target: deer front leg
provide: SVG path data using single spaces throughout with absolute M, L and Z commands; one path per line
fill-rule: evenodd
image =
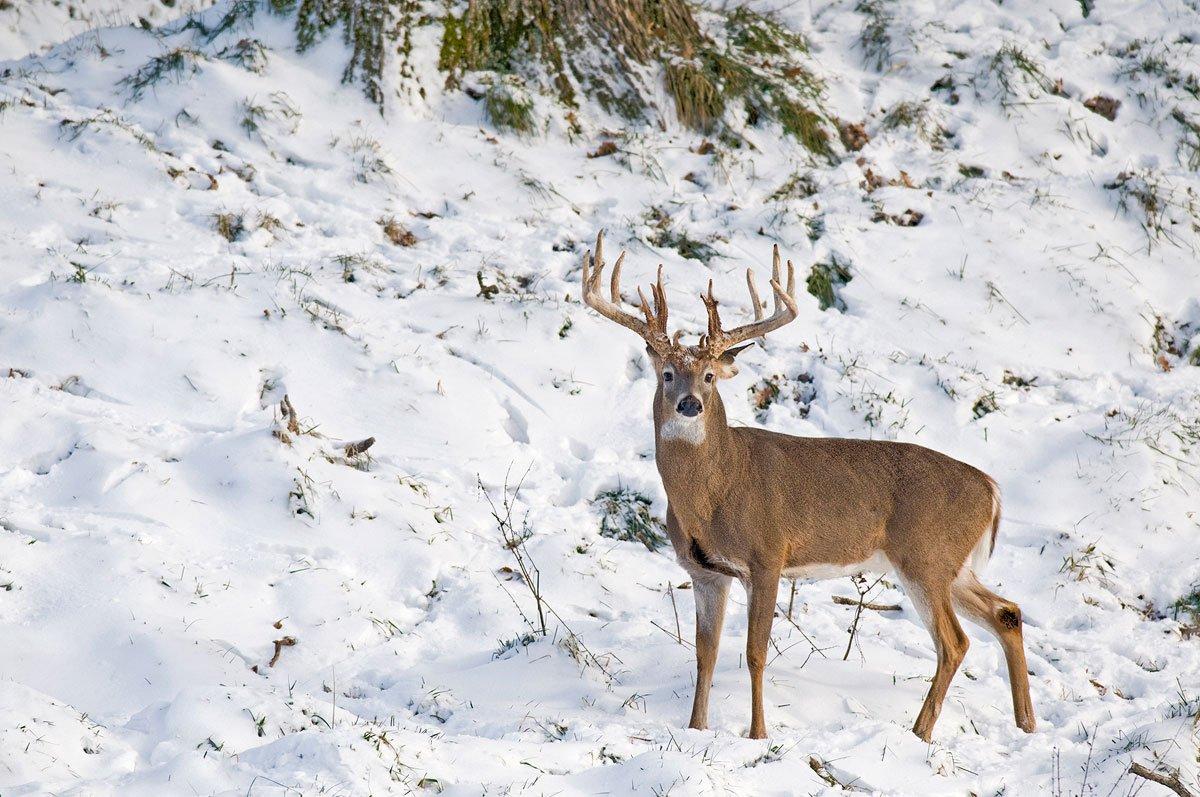
M 748 631 L 746 657 L 751 680 L 752 716 L 749 736 L 753 739 L 762 739 L 767 737 L 763 703 L 763 676 L 777 596 L 780 572 L 759 575 L 752 574 L 749 587 Z
M 708 700 L 718 653 L 729 587 L 731 579 L 727 576 L 702 571 L 693 581 L 696 615 L 695 643 L 697 668 L 694 699 L 689 728 L 703 731 L 707 726 Z

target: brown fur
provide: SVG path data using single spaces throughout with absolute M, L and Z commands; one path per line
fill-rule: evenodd
M 778 248 L 774 260 L 775 315 L 764 321 L 752 279 L 747 275 L 757 321 L 727 332 L 722 329 L 711 285 L 704 299 L 709 317 L 708 332 L 697 346 L 686 347 L 667 335 L 667 305 L 661 280 L 653 287 L 654 309 L 642 298 L 644 321 L 620 309 L 618 257 L 607 300 L 601 295 L 602 239 L 598 235 L 595 259 L 588 253 L 583 268 L 584 300 L 604 315 L 644 337 L 659 380 L 653 403 L 657 465 L 668 498 L 667 529 L 679 562 L 693 576 L 696 611 L 697 682 L 690 727 L 706 727 L 708 699 L 730 580 L 738 577 L 750 595 L 746 658 L 751 677 L 751 738 L 766 737 L 762 680 L 779 582 L 785 571 L 812 565 L 855 566 L 883 554 L 922 613 L 937 648 L 937 672 L 912 730 L 928 742 L 951 680 L 970 644 L 956 617 L 959 611 L 995 633 L 1006 654 L 1016 722 L 1026 732 L 1035 729 L 1018 607 L 980 585 L 970 566 L 978 545 L 993 547 L 1000 519 L 996 482 L 979 470 L 928 448 L 899 442 L 796 437 L 753 428 L 729 428 L 717 384 L 737 373 L 734 345 L 769 332 L 796 318 L 792 263 L 788 263 L 787 290 L 782 285 Z M 704 409 L 694 417 L 684 417 L 682 399 L 697 398 Z
M 689 356 L 661 358 L 651 353 L 659 377 L 654 402 L 657 465 L 669 499 L 668 528 L 679 562 L 696 577 L 742 579 L 751 592 L 751 631 L 747 655 L 755 693 L 751 736 L 766 735 L 761 703 L 761 668 L 774 609 L 774 592 L 784 570 L 814 564 L 855 565 L 882 551 L 906 584 L 928 603 L 939 654 L 938 676 L 913 731 L 928 740 L 950 680 L 969 644 L 952 611 L 962 589 L 956 583 L 984 534 L 991 548 L 997 515 L 991 478 L 973 467 L 921 446 L 887 441 L 799 438 L 757 428 L 729 428 L 716 380 L 736 372 L 731 363 Z M 1019 726 L 1034 729 L 1017 607 L 979 587 L 966 598 L 988 606 L 983 624 L 998 635 L 1020 672 L 1012 684 Z M 704 441 L 698 445 L 661 437 L 661 428 L 684 395 L 695 395 L 703 404 Z M 697 684 L 697 702 L 708 692 L 710 680 Z M 753 600 L 759 590 L 773 594 L 769 603 Z M 707 717 L 693 713 L 692 727 L 704 727 Z M 714 658 L 718 628 L 710 651 L 697 652 Z M 674 380 L 664 384 L 663 370 L 671 370 Z

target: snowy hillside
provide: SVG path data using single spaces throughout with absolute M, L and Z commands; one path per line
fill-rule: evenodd
M 811 154 L 767 119 L 726 136 L 624 122 L 585 101 L 575 113 L 535 91 L 530 133 L 500 130 L 474 90 L 449 89 L 437 63 L 445 7 L 431 2 L 383 113 L 342 75 L 350 54 L 337 30 L 298 54 L 294 18 L 262 9 L 219 24 L 242 1 L 158 26 L 96 29 L 0 66 L 0 794 L 810 794 L 850 790 L 897 794 L 1170 794 L 1127 770 L 1135 762 L 1200 791 L 1200 10 L 1193 0 L 1083 1 L 814 0 L 755 4 L 803 35 L 832 134 L 829 158 Z M 665 509 L 649 412 L 655 382 L 639 340 L 579 304 L 580 261 L 599 228 L 627 255 L 624 281 L 629 294 L 663 262 L 674 324 L 702 330 L 701 288 L 712 278 L 730 321 L 750 317 L 743 270 L 767 271 L 774 242 L 801 269 L 800 318 L 739 359 L 741 374 L 722 387 L 732 421 L 799 435 L 889 438 L 928 445 L 991 473 L 1004 491 L 1005 521 L 985 581 L 1022 606 L 1038 732 L 1014 727 L 1001 648 L 978 628 L 929 746 L 909 732 L 935 666 L 933 645 L 901 588 L 885 581 L 868 598 L 903 609 L 864 612 L 851 639 L 858 594 L 851 579 L 782 587 L 766 689 L 770 741 L 750 741 L 744 592 L 734 587 L 712 698 L 711 732 L 686 731 L 694 676 L 691 585 L 669 551 L 619 537 L 654 536 Z M 49 35 L 29 27 L 4 40 L 36 49 Z

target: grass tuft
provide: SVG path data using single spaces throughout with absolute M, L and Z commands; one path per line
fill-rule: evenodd
M 657 247 L 674 249 L 684 258 L 699 261 L 706 264 L 719 255 L 716 249 L 706 243 L 691 237 L 685 230 L 678 229 L 672 222 L 671 216 L 662 208 L 655 206 L 646 213 L 646 220 L 651 228 L 651 234 L 647 241 Z
M 832 308 L 844 312 L 846 307 L 844 302 L 838 294 L 837 288 L 852 280 L 852 275 L 848 267 L 840 262 L 834 256 L 829 263 L 818 262 L 813 265 L 806 282 L 807 291 L 818 300 L 819 306 L 822 311 Z
M 983 77 L 995 83 L 999 100 L 1004 108 L 1027 104 L 1045 94 L 1061 94 L 1061 90 L 1057 83 L 1049 78 L 1039 61 L 1014 42 L 1008 42 L 1000 47 L 984 66 Z
M 592 501 L 601 511 L 600 533 L 603 537 L 625 541 L 642 543 L 649 550 L 654 551 L 667 543 L 664 522 L 651 513 L 652 502 L 650 498 L 634 490 L 624 487 L 599 492 Z
M 863 14 L 865 19 L 859 38 L 859 44 L 862 49 L 865 61 L 877 71 L 881 72 L 890 67 L 893 59 L 893 47 L 892 32 L 896 26 L 895 20 L 890 10 L 891 0 L 861 0 L 854 9 L 859 13 Z
M 155 86 L 164 80 L 169 79 L 180 82 L 197 71 L 201 62 L 207 57 L 200 51 L 190 47 L 180 47 L 152 58 L 134 73 L 121 80 L 118 84 L 130 90 L 130 100 L 139 101 L 146 90 Z
M 1119 209 L 1135 218 L 1146 234 L 1148 252 L 1158 240 L 1165 240 L 1177 246 L 1182 246 L 1184 242 L 1179 233 L 1190 229 L 1193 234 L 1200 232 L 1200 198 L 1190 185 L 1180 189 L 1171 184 L 1162 174 L 1150 169 L 1124 171 L 1103 187 L 1116 193 Z
M 533 112 L 534 108 L 532 99 L 528 92 L 513 79 L 493 82 L 484 93 L 484 107 L 488 119 L 497 129 L 510 131 L 523 135 L 528 135 L 534 132 L 536 125 Z
M 227 241 L 231 243 L 239 240 L 245 231 L 243 215 L 230 212 L 224 212 L 213 215 L 214 227 L 217 233 Z

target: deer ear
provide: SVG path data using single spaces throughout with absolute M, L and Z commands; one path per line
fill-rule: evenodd
M 728 365 L 732 365 L 735 359 L 738 354 L 754 345 L 753 342 L 729 349 L 723 353 L 719 359 L 722 362 Z
M 739 353 L 753 345 L 753 343 L 749 343 L 727 350 L 715 361 L 721 378 L 730 378 L 737 375 L 739 370 L 734 361 L 736 357 Z

